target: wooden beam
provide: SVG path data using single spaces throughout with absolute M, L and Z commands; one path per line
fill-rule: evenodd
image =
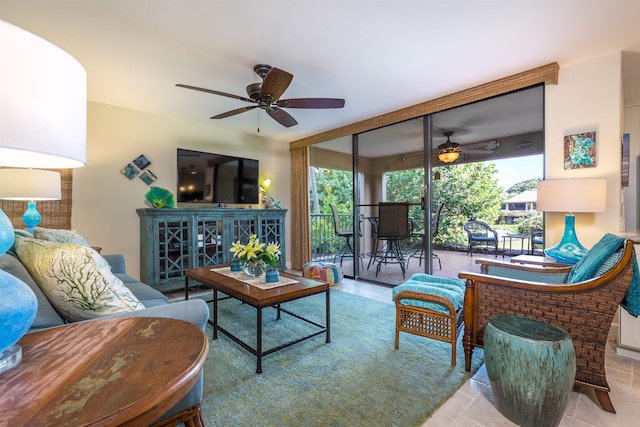
M 556 62 L 543 66 L 448 95 L 358 122 L 295 141 L 290 143 L 290 151 L 305 147 L 322 142 L 367 131 L 414 118 L 478 101 L 542 83 L 547 84 L 557 84 L 559 68 Z

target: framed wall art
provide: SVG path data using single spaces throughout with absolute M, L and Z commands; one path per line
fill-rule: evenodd
M 139 178 L 148 185 L 151 185 L 155 180 L 156 182 L 157 178 L 149 169 L 141 174 Z
M 125 166 L 125 167 L 121 169 L 121 173 L 130 180 L 134 178 L 135 176 L 139 174 L 139 170 L 131 163 L 130 163 Z
M 151 163 L 148 159 L 144 154 L 142 154 L 132 161 L 140 170 L 143 170 L 148 167 Z
M 589 168 L 597 166 L 596 147 L 596 131 L 590 131 L 592 132 L 581 133 L 570 135 L 564 137 L 564 169 L 570 169 Z

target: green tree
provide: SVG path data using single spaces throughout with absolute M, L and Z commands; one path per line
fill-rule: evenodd
M 313 167 L 309 171 L 314 174 L 315 179 L 310 179 L 310 201 L 318 200 L 320 205 L 318 206 L 320 213 L 331 214 L 330 204 L 334 204 L 341 213 L 353 213 L 353 196 L 352 191 L 353 175 L 351 171 L 346 171 L 334 169 L 320 168 Z M 311 206 L 311 212 L 317 211 L 315 206 Z M 314 191 L 316 192 L 317 198 L 314 198 Z M 315 181 L 315 188 L 312 187 Z
M 433 169 L 434 175 L 439 173 L 440 179 L 434 179 L 432 186 L 432 197 L 435 204 L 444 203 L 444 207 L 441 215 L 439 231 L 434 240 L 438 243 L 445 243 L 460 245 L 466 244 L 466 236 L 463 227 L 466 222 L 473 219 L 484 221 L 490 224 L 494 224 L 500 216 L 500 207 L 504 199 L 501 188 L 495 175 L 496 171 L 496 164 L 470 163 L 468 164 L 439 167 Z
M 505 191 L 510 195 L 516 195 L 521 193 L 525 191 L 534 190 L 537 188 L 537 183 L 542 179 L 536 178 L 526 180 L 515 184 Z

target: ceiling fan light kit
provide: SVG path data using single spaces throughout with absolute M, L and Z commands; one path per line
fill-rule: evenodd
M 264 81 L 248 85 L 246 89 L 249 98 L 218 91 L 182 84 L 175 84 L 179 87 L 210 93 L 235 99 L 250 103 L 255 105 L 243 107 L 213 116 L 210 119 L 220 119 L 236 115 L 256 108 L 260 108 L 281 125 L 287 127 L 295 126 L 298 122 L 282 108 L 320 109 L 343 108 L 345 103 L 345 99 L 331 98 L 300 98 L 279 100 L 289 86 L 294 76 L 286 71 L 264 64 L 257 64 L 253 69 Z
M 446 163 L 451 163 L 455 161 L 459 156 L 461 151 L 460 144 L 450 141 L 450 137 L 454 133 L 448 130 L 447 132 L 443 132 L 443 136 L 447 136 L 447 141 L 444 143 L 438 146 L 438 157 L 441 162 Z

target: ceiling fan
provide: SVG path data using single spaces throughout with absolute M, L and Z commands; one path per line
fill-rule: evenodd
M 280 99 L 292 81 L 293 75 L 283 70 L 264 64 L 257 64 L 253 69 L 264 81 L 248 85 L 246 89 L 249 98 L 217 91 L 183 84 L 175 84 L 180 87 L 205 92 L 240 100 L 254 104 L 250 106 L 243 107 L 211 117 L 211 119 L 220 119 L 232 116 L 257 108 L 261 108 L 271 117 L 283 126 L 288 127 L 296 125 L 297 121 L 282 108 L 294 108 L 317 109 L 342 108 L 345 103 L 345 99 L 329 98 L 306 98 Z
M 456 142 L 452 142 L 450 139 L 454 132 L 450 131 L 444 131 L 443 134 L 447 139 L 446 143 L 441 144 L 437 147 L 438 151 L 438 158 L 444 163 L 452 163 L 459 157 L 460 153 L 475 154 L 491 154 L 500 146 L 499 142 L 494 140 L 490 141 L 474 143 L 462 145 Z

